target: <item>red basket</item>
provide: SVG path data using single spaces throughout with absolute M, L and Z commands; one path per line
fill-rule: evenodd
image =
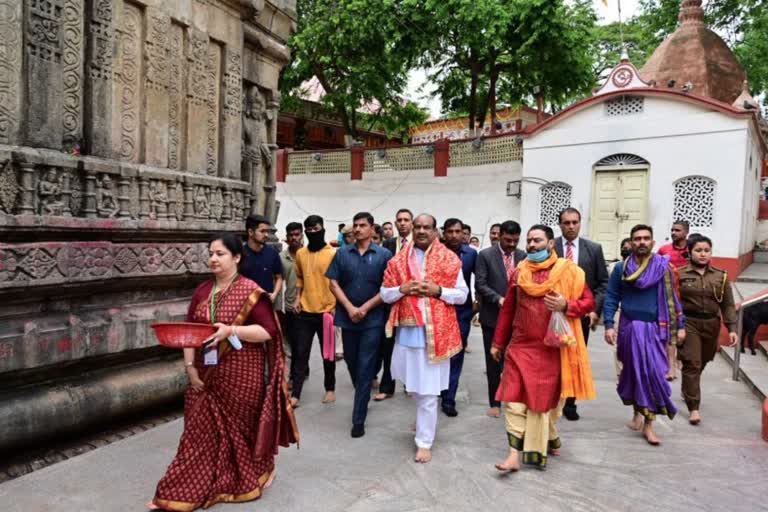
M 158 322 L 151 325 L 160 344 L 172 348 L 196 348 L 201 346 L 206 339 L 216 332 L 216 328 L 214 326 L 207 324 L 184 322 Z

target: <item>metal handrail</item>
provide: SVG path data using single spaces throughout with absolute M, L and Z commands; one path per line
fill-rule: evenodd
M 743 323 L 744 309 L 752 305 L 765 301 L 768 297 L 768 292 L 743 302 L 739 305 L 738 315 L 737 330 L 738 340 L 736 346 L 734 347 L 733 366 L 733 373 L 732 378 L 735 382 L 739 380 L 740 358 L 741 349 L 743 342 Z

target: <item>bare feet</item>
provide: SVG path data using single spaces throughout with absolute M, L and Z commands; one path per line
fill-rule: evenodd
M 646 422 L 643 428 L 643 434 L 646 440 L 650 445 L 657 446 L 661 444 L 660 439 L 656 435 L 652 428 L 652 423 Z
M 274 481 L 276 477 L 276 471 L 273 471 L 270 476 L 268 480 L 265 484 L 263 488 L 263 490 L 265 490 L 271 486 Z
M 690 412 L 689 423 L 692 425 L 698 425 L 701 421 L 701 416 L 698 410 L 693 410 Z
M 145 506 L 150 510 L 160 510 L 160 507 L 154 504 L 153 500 L 148 501 Z
M 632 420 L 626 424 L 627 428 L 636 431 L 640 431 L 643 427 L 643 418 L 640 414 L 635 414 Z
M 378 379 L 374 379 L 371 385 L 372 389 L 378 389 L 379 387 L 379 381 Z
M 561 451 L 558 447 L 557 449 L 548 449 L 548 455 L 555 456 L 559 456 L 561 455 Z
M 387 399 L 392 398 L 393 394 L 382 393 L 378 393 L 373 396 L 374 401 L 382 401 Z
M 293 409 L 295 409 L 299 407 L 299 403 L 300 403 L 299 399 L 295 397 L 291 397 L 290 402 L 291 405 Z
M 464 350 L 464 352 L 468 353 L 472 353 L 472 349 L 468 348 L 470 347 L 465 347 Z
M 423 448 L 417 448 L 415 456 L 415 462 L 420 463 L 429 463 L 432 459 L 432 454 L 431 449 Z
M 344 359 L 344 357 L 343 353 L 335 353 L 335 361 L 340 361 Z
M 486 414 L 490 417 L 499 418 L 500 416 L 500 408 L 498 407 L 492 407 L 487 410 Z
M 335 392 L 333 391 L 327 391 L 322 401 L 322 403 L 326 404 L 335 402 L 336 401 Z
M 515 472 L 520 469 L 519 456 L 519 452 L 511 447 L 508 456 L 503 462 L 495 464 L 495 468 L 499 471 L 506 472 Z
M 412 432 L 416 432 L 416 423 L 412 423 L 410 427 L 410 429 Z

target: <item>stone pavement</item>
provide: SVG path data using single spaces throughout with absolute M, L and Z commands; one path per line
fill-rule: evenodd
M 365 438 L 349 438 L 352 391 L 345 365 L 337 366 L 337 404 L 321 406 L 321 369 L 317 352 L 313 356 L 312 377 L 306 386 L 302 407 L 297 411 L 302 437 L 301 447 L 281 451 L 276 482 L 260 501 L 244 504 L 220 504 L 211 510 L 229 512 L 263 510 L 287 512 L 367 512 L 515 510 L 519 507 L 539 511 L 768 511 L 765 481 L 768 474 L 768 444 L 760 439 L 760 404 L 744 385 L 730 380 L 730 367 L 718 356 L 705 373 L 702 426 L 690 427 L 685 410 L 673 421 L 661 419 L 657 430 L 664 444 L 654 448 L 623 426 L 631 413 L 616 397 L 612 349 L 602 341 L 602 330 L 592 334 L 591 354 L 598 393 L 598 400 L 580 405 L 581 422 L 560 421 L 563 455 L 551 458 L 547 472 L 524 467 L 518 474 L 499 475 L 492 467 L 507 451 L 503 420 L 486 417 L 484 362 L 479 329 L 473 329 L 458 402 L 460 416 L 452 419 L 441 414 L 432 464 L 419 465 L 412 462 L 413 446 L 410 426 L 414 419 L 414 403 L 399 390 L 394 399 L 371 405 Z M 86 512 L 97 511 L 140 512 L 174 454 L 182 425 L 179 420 L 0 485 L 0 512 Z M 678 379 L 674 384 L 673 396 L 682 410 Z

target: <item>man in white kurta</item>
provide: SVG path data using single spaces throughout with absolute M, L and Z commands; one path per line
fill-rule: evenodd
M 425 255 L 433 243 L 439 244 L 440 248 L 444 248 L 437 239 L 436 221 L 431 215 L 423 214 L 414 219 L 414 236 L 411 249 L 412 271 L 419 274 L 397 286 L 381 286 L 381 296 L 384 302 L 390 304 L 413 297 L 418 297 L 416 312 L 420 317 L 414 326 L 400 324 L 396 330 L 396 341 L 392 358 L 392 377 L 401 380 L 417 402 L 417 409 L 415 443 L 417 447 L 415 461 L 424 463 L 431 461 L 431 449 L 435 437 L 438 412 L 438 397 L 443 389 L 448 389 L 450 372 L 450 356 L 436 362 L 430 362 L 427 334 L 427 326 L 430 322 L 430 298 L 450 305 L 463 304 L 466 300 L 469 291 L 462 274 L 460 262 L 457 266 L 456 276 L 450 280 L 450 287 L 437 285 L 431 278 L 429 269 L 425 267 Z M 456 323 L 455 314 L 451 321 Z

